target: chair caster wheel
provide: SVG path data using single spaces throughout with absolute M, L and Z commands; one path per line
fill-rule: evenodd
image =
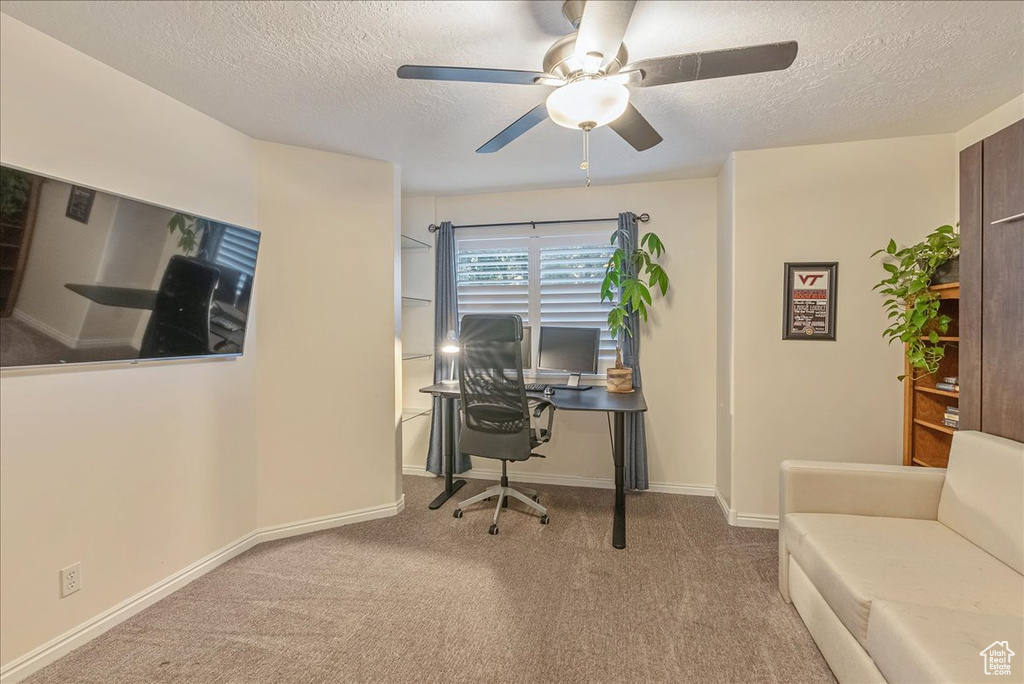
M 453 517 L 458 519 L 463 517 L 463 511 L 460 509 L 455 509 L 453 512 Z
M 545 514 L 545 515 L 541 516 L 540 521 L 541 525 L 548 525 L 550 521 L 549 516 Z
M 537 495 L 535 495 L 531 497 L 533 501 L 539 503 L 539 496 Z
M 497 525 L 493 524 L 488 528 L 488 533 L 491 535 L 497 535 L 499 531 L 499 529 Z

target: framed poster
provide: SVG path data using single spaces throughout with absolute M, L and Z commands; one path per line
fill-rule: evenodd
M 837 262 L 807 263 L 794 263 L 786 262 L 785 266 L 784 293 L 784 317 L 783 340 L 819 340 L 836 341 L 835 323 L 836 319 Z
M 77 186 L 72 186 L 69 196 L 66 212 L 66 217 L 87 224 L 90 216 L 93 203 L 96 195 L 96 191 L 89 188 Z

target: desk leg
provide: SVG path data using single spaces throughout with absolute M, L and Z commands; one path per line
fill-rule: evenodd
M 429 510 L 435 510 L 440 507 L 465 484 L 464 480 L 453 480 L 455 443 L 455 422 L 456 418 L 455 399 L 444 397 L 441 402 L 442 408 L 442 431 L 443 467 L 445 483 L 444 490 L 429 505 Z
M 625 506 L 624 457 L 624 412 L 614 412 L 614 447 L 613 452 L 615 472 L 615 499 L 612 546 L 617 549 L 622 549 L 626 548 Z

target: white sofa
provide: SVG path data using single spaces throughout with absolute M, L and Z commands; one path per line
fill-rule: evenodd
M 780 475 L 779 585 L 783 597 L 795 606 L 839 682 L 939 683 L 984 682 L 1024 682 L 1024 444 L 977 432 L 960 431 L 955 434 L 948 469 L 798 461 L 783 462 Z M 986 675 L 983 650 L 995 642 L 1004 642 L 1015 655 L 1010 656 L 1010 675 Z

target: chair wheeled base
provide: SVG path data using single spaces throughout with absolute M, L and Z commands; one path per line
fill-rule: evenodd
M 502 461 L 502 472 L 501 483 L 490 487 L 483 492 L 459 503 L 459 507 L 452 513 L 454 518 L 463 518 L 463 508 L 476 503 L 496 497 L 498 498 L 491 526 L 487 532 L 492 535 L 498 534 L 498 520 L 501 510 L 507 506 L 508 499 L 515 499 L 525 504 L 530 508 L 541 514 L 540 523 L 545 525 L 549 523 L 549 518 L 546 507 L 540 505 L 536 490 L 524 487 L 516 489 L 509 485 L 506 469 L 506 461 Z

